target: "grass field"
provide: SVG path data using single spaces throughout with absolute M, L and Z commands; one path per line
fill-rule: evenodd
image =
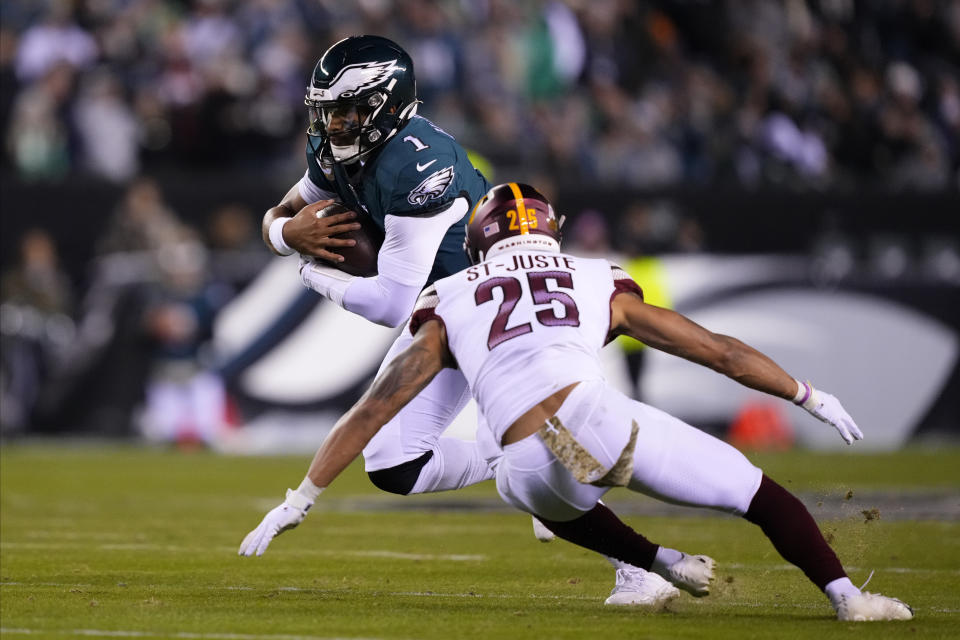
M 262 558 L 244 559 L 235 554 L 240 541 L 303 475 L 309 458 L 236 458 L 91 444 L 70 447 L 7 442 L 0 452 L 0 626 L 3 637 L 108 637 L 273 640 L 312 638 L 847 638 L 866 633 L 915 638 L 960 638 L 960 449 L 913 450 L 894 455 L 792 453 L 751 457 L 771 475 L 804 498 L 858 584 L 876 570 L 868 589 L 904 598 L 918 613 L 911 623 L 837 623 L 824 597 L 796 569 L 785 565 L 756 527 L 735 518 L 673 508 L 664 511 L 651 500 L 622 491 L 611 493 L 608 502 L 649 538 L 685 550 L 713 555 L 720 564 L 714 594 L 697 601 L 685 595 L 659 615 L 603 606 L 614 571 L 599 557 L 561 541 L 543 545 L 532 537 L 529 518 L 500 505 L 491 482 L 456 493 L 401 498 L 376 491 L 356 464 L 322 497 L 302 526 L 279 537 Z

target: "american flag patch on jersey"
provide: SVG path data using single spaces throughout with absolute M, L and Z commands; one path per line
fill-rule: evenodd
M 483 228 L 484 237 L 489 237 L 489 236 L 499 232 L 499 227 L 498 222 L 494 222 L 484 227 Z

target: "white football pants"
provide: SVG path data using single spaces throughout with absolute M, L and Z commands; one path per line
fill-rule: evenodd
M 471 395 L 466 381 L 459 369 L 443 369 L 420 394 L 401 410 L 391 421 L 384 425 L 363 450 L 366 472 L 391 468 L 414 459 L 429 451 L 433 452 L 431 459 L 422 469 L 411 493 L 451 490 L 493 478 L 493 472 L 475 443 L 441 435 L 468 403 Z M 378 371 L 378 376 L 394 358 L 413 341 L 409 328 L 405 328 L 393 343 Z
M 601 381 L 580 382 L 555 415 L 580 444 L 606 469 L 613 467 L 630 439 L 632 422 L 636 421 L 638 430 L 628 488 L 671 503 L 715 509 L 740 515 L 746 512 L 762 478 L 762 471 L 750 463 L 738 450 L 662 411 L 634 400 L 607 386 Z M 569 521 L 592 509 L 611 487 L 580 483 L 557 458 L 537 433 L 506 447 L 496 473 L 497 488 L 503 499 L 518 509 L 555 521 Z

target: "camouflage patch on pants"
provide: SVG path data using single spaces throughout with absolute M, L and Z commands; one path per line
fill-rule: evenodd
M 614 465 L 607 470 L 587 449 L 582 446 L 555 415 L 537 432 L 540 438 L 553 454 L 578 482 L 598 486 L 627 486 L 632 475 L 634 453 L 638 431 L 637 421 L 632 421 L 630 438 Z

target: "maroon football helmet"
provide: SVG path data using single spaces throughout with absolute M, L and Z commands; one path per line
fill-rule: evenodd
M 557 251 L 562 238 L 561 229 L 563 218 L 558 218 L 546 198 L 534 188 L 526 184 L 512 182 L 498 185 L 489 190 L 477 203 L 466 226 L 466 235 L 464 247 L 472 264 L 476 264 L 486 259 L 491 248 L 524 248 L 532 250 L 540 249 Z

